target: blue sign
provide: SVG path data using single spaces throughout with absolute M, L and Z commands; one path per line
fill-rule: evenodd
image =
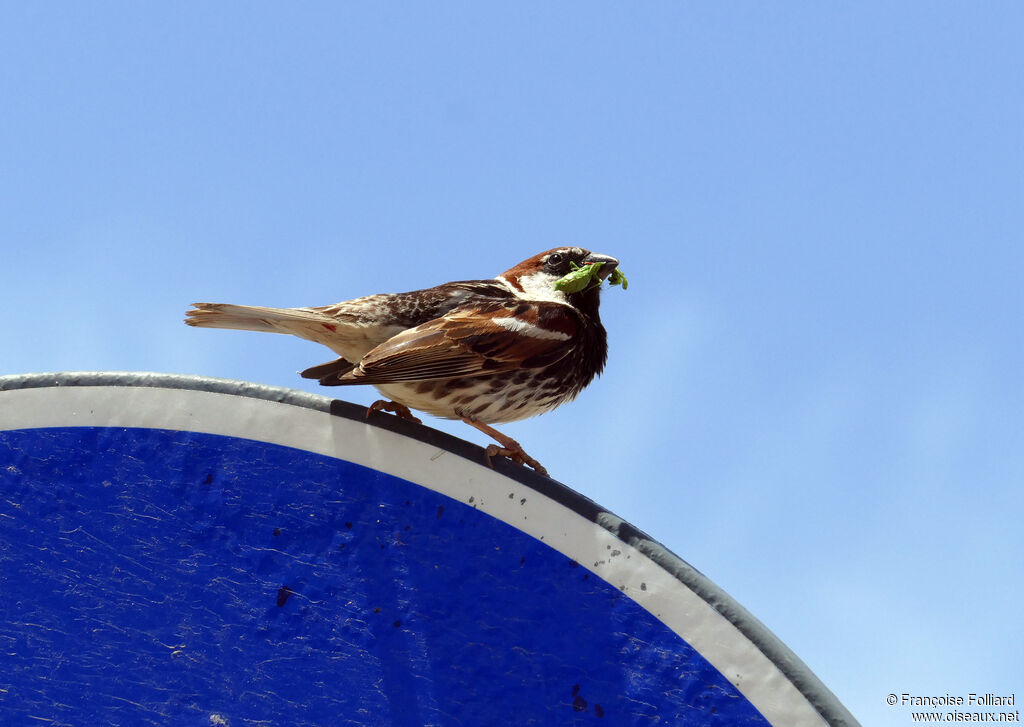
M 388 415 L 373 418 L 387 428 L 365 424 L 360 410 L 321 397 L 234 383 L 171 377 L 97 375 L 53 384 L 54 377 L 0 378 L 0 720 L 3 724 L 126 725 L 688 725 L 856 724 L 838 703 L 788 651 L 773 661 L 771 634 L 744 634 L 742 609 L 730 602 L 714 605 L 679 573 L 699 574 L 568 488 L 511 465 L 504 474 L 488 469 L 478 448 Z

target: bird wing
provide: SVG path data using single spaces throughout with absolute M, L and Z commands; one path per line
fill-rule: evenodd
M 300 376 L 309 379 L 316 379 L 323 385 L 328 386 L 337 385 L 337 379 L 353 370 L 355 365 L 343 357 L 335 360 L 311 367 L 300 372 Z
M 395 335 L 366 354 L 353 371 L 338 378 L 338 384 L 382 384 L 459 377 L 470 377 L 546 366 L 559 360 L 569 353 L 581 323 L 576 312 L 570 307 L 559 303 L 540 301 L 465 307 Z

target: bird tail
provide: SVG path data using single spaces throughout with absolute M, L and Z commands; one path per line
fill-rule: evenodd
M 307 328 L 330 330 L 332 318 L 311 309 L 295 308 L 285 309 L 268 307 L 213 303 L 196 303 L 186 313 L 185 323 L 192 326 L 292 334 L 307 337 L 301 332 Z

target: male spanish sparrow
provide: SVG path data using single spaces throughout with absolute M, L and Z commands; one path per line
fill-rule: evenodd
M 561 247 L 533 256 L 492 279 L 453 282 L 407 293 L 371 295 L 327 306 L 282 309 L 199 302 L 187 312 L 186 323 L 192 326 L 286 333 L 325 345 L 341 356 L 337 359 L 300 372 L 326 386 L 371 384 L 392 401 L 376 401 L 369 410 L 386 409 L 412 419 L 410 407 L 445 419 L 460 419 L 494 438 L 502 446 L 489 445 L 486 456 L 504 455 L 543 474 L 548 472 L 515 441 L 487 425 L 515 421 L 541 414 L 575 398 L 603 369 L 607 356 L 606 332 L 599 318 L 600 284 L 617 269 L 618 260 L 577 247 Z M 578 291 L 555 283 L 582 268 L 595 271 L 592 283 Z

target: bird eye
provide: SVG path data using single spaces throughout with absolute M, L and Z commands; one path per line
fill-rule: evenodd
M 547 262 L 552 266 L 557 266 L 563 262 L 563 256 L 559 253 L 552 253 L 548 258 Z

